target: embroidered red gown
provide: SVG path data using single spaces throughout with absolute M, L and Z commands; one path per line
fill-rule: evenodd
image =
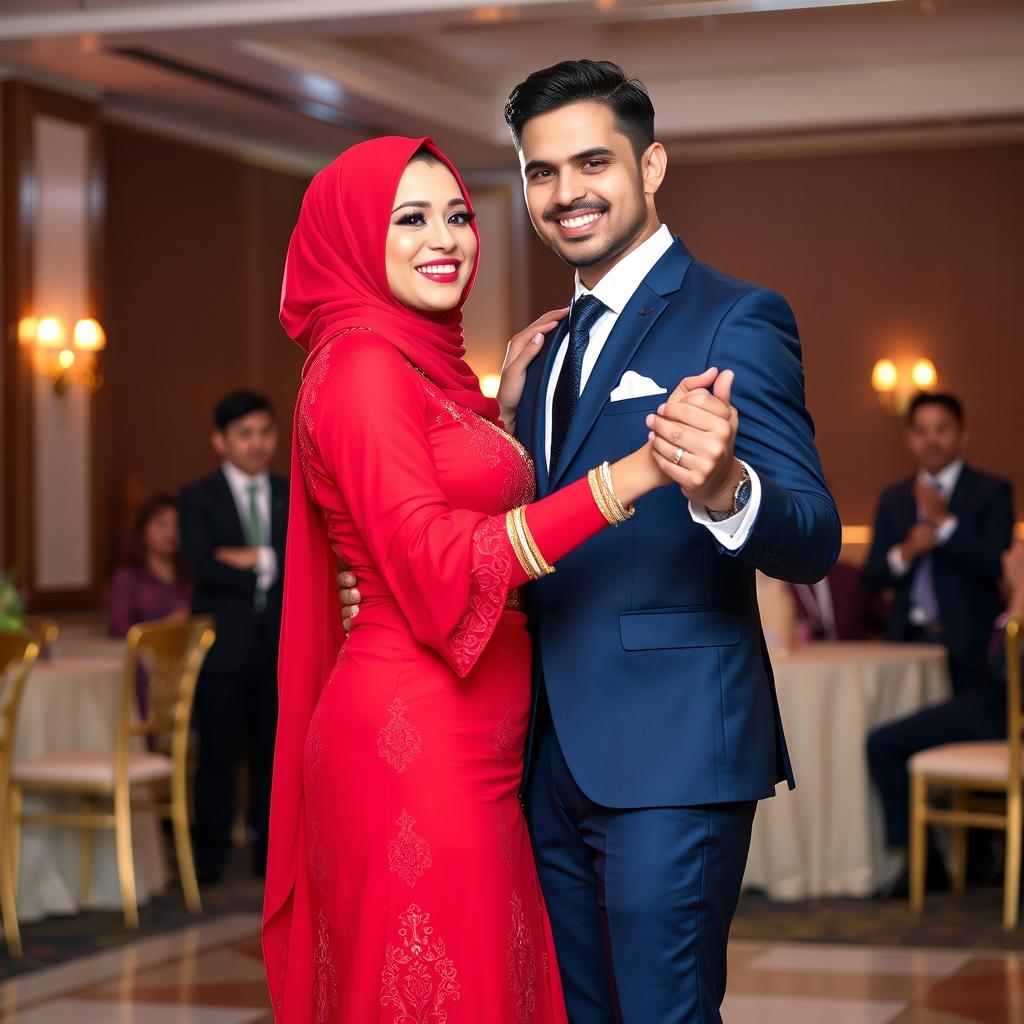
M 305 375 L 296 418 L 300 464 L 309 494 L 325 520 L 332 548 L 358 576 L 363 599 L 356 624 L 321 692 L 308 729 L 302 783 L 307 877 L 297 884 L 290 912 L 291 942 L 278 986 L 268 959 L 279 1020 L 288 1024 L 458 1024 L 545 1024 L 567 1020 L 549 927 L 518 796 L 530 697 L 530 643 L 515 589 L 527 580 L 506 533 L 505 512 L 534 499 L 534 470 L 528 455 L 502 428 L 453 403 L 380 335 L 355 329 L 325 345 Z M 606 525 L 585 480 L 527 508 L 527 521 L 542 553 L 550 563 Z

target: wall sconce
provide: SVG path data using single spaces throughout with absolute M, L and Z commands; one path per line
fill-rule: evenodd
M 933 390 L 938 382 L 937 372 L 934 364 L 930 359 L 920 358 L 899 368 L 890 358 L 884 358 L 877 361 L 872 369 L 871 384 L 883 408 L 891 414 L 901 416 L 905 415 L 915 395 L 920 392 Z
M 33 348 L 34 364 L 37 372 L 51 381 L 56 395 L 64 394 L 71 385 L 91 393 L 102 385 L 102 377 L 96 370 L 96 354 L 107 346 L 105 333 L 99 322 L 91 318 L 80 319 L 75 323 L 69 345 L 63 323 L 58 317 L 48 316 L 43 318 L 25 317 L 19 322 L 18 334 L 21 345 Z
M 480 381 L 482 393 L 487 397 L 493 398 L 497 396 L 501 378 L 499 374 L 485 374 Z

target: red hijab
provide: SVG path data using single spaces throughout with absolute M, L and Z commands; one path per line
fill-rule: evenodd
M 375 139 L 350 148 L 315 176 L 305 196 L 287 255 L 281 301 L 280 319 L 290 337 L 311 353 L 309 363 L 323 345 L 347 327 L 368 327 L 385 337 L 455 401 L 496 422 L 500 416 L 497 402 L 482 395 L 477 377 L 464 360 L 462 308 L 471 291 L 479 262 L 479 248 L 473 271 L 456 308 L 436 316 L 409 309 L 390 293 L 385 266 L 385 243 L 399 180 L 412 157 L 422 149 L 434 154 L 452 173 L 471 211 L 470 199 L 457 169 L 429 138 L 415 139 L 395 136 Z
M 481 394 L 477 379 L 464 360 L 461 307 L 470 292 L 477 265 L 456 309 L 433 317 L 404 307 L 389 291 L 385 265 L 385 244 L 398 183 L 412 156 L 423 147 L 435 155 L 452 171 L 468 204 L 468 196 L 456 169 L 430 140 L 390 137 L 366 142 L 349 149 L 315 177 L 306 194 L 289 247 L 282 290 L 281 321 L 291 337 L 310 353 L 304 372 L 325 344 L 347 328 L 368 327 L 392 342 L 410 362 L 429 376 L 451 399 L 497 422 L 499 405 Z M 275 1010 L 285 1003 L 285 984 L 289 986 L 287 1002 L 300 1019 L 313 1019 L 300 1008 L 309 1002 L 308 979 L 286 969 L 289 952 L 307 964 L 312 957 L 308 904 L 307 850 L 302 778 L 304 748 L 311 718 L 344 641 L 334 559 L 323 519 L 307 493 L 298 454 L 298 404 L 292 439 L 290 499 L 279 666 L 279 713 L 274 764 L 268 863 L 264 909 L 264 957 Z

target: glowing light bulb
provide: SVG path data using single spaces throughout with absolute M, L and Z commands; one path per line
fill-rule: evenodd
M 85 351 L 99 351 L 106 347 L 106 338 L 104 330 L 96 319 L 87 318 L 78 321 L 75 325 L 73 333 L 73 341 L 76 348 Z
M 65 330 L 58 317 L 43 317 L 38 323 L 36 330 L 36 341 L 41 346 L 49 348 L 62 348 L 65 341 Z
M 499 374 L 486 374 L 481 379 L 481 391 L 486 397 L 495 398 L 497 395 L 501 379 Z
M 894 391 L 898 381 L 898 372 L 892 360 L 888 359 L 880 359 L 875 364 L 872 371 L 872 387 L 878 392 L 885 393 Z
M 69 349 L 64 349 L 59 352 L 58 361 L 61 369 L 66 371 L 71 368 L 75 361 L 75 353 Z
M 935 366 L 931 360 L 922 358 L 916 361 L 912 370 L 912 379 L 917 388 L 923 390 L 927 390 L 935 386 L 937 379 L 937 374 Z

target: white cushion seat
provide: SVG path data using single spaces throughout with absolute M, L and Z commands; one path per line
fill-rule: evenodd
M 51 786 L 64 782 L 71 788 L 83 784 L 113 788 L 115 779 L 115 759 L 111 752 L 98 751 L 94 752 L 74 752 L 22 759 L 15 762 L 11 770 L 11 781 L 16 784 L 40 783 Z M 149 783 L 169 778 L 173 772 L 171 759 L 163 755 L 146 751 L 137 751 L 130 754 L 128 760 L 128 778 L 131 783 Z
M 909 759 L 908 766 L 911 773 L 933 776 L 950 776 L 969 780 L 996 781 L 1007 779 L 1009 774 L 1009 745 L 1007 741 L 990 741 L 964 742 L 947 744 L 920 751 Z M 1024 752 L 1022 752 L 1020 771 L 1024 775 Z

